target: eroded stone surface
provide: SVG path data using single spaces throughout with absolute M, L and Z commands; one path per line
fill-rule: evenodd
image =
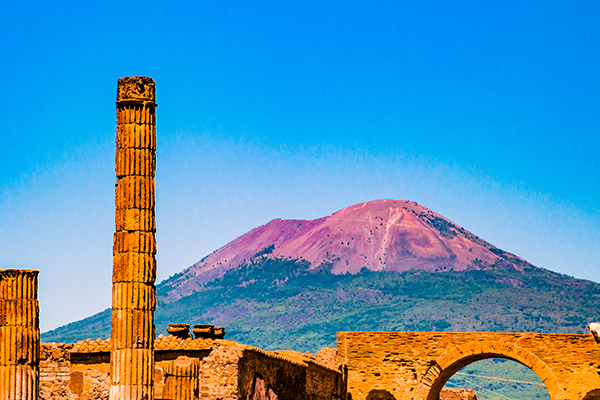
M 141 77 L 126 77 L 119 79 L 117 93 L 117 102 L 136 101 L 146 101 L 155 102 L 155 83 L 153 79 L 146 77 Z

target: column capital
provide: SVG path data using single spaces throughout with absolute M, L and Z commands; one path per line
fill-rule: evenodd
M 117 106 L 121 103 L 155 103 L 155 81 L 151 78 L 138 76 L 136 77 L 123 77 L 118 80 L 117 99 Z
M 5 269 L 0 270 L 0 299 L 4 300 L 21 299 L 25 300 L 30 299 L 37 299 L 37 294 L 38 288 L 37 284 L 39 272 L 38 270 Z

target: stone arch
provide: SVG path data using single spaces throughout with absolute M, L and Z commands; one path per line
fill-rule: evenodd
M 430 364 L 429 368 L 420 380 L 415 398 L 419 400 L 438 400 L 440 391 L 451 376 L 471 363 L 491 358 L 501 358 L 517 362 L 531 369 L 543 382 L 552 400 L 564 400 L 563 390 L 552 370 L 532 352 L 513 343 L 494 341 L 474 341 L 453 347 L 444 353 Z

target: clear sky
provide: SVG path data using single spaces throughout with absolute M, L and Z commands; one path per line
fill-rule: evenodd
M 36 1 L 1 2 L 0 14 L 0 268 L 40 269 L 41 328 L 45 331 L 110 307 L 114 202 L 115 106 L 117 78 L 135 75 L 151 76 L 157 83 L 157 228 L 159 281 L 187 267 L 234 238 L 275 218 L 318 218 L 359 202 L 384 198 L 413 200 L 439 213 L 495 245 L 546 269 L 600 282 L 600 78 L 600 3 L 596 1 L 377 1 L 373 2 L 335 1 L 127 2 Z

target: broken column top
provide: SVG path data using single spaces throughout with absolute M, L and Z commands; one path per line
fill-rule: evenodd
M 38 270 L 5 269 L 0 271 L 0 299 L 4 300 L 23 299 L 37 299 L 38 284 L 37 280 L 39 272 Z
M 118 80 L 117 100 L 117 104 L 124 102 L 155 102 L 155 81 L 151 78 L 138 76 L 136 77 L 123 77 Z
M 39 270 L 16 269 L 0 269 L 0 274 L 8 274 L 6 275 L 15 274 L 13 275 L 21 274 L 25 274 L 33 276 L 39 274 Z
M 204 324 L 204 325 L 193 325 L 193 331 L 196 339 L 200 338 L 219 339 L 223 339 L 226 333 L 225 328 L 223 327 L 216 327 L 213 325 Z
M 167 330 L 169 334 L 184 339 L 191 338 L 191 335 L 189 333 L 190 324 L 184 324 L 178 323 L 180 324 L 169 324 L 168 329 L 169 330 Z

